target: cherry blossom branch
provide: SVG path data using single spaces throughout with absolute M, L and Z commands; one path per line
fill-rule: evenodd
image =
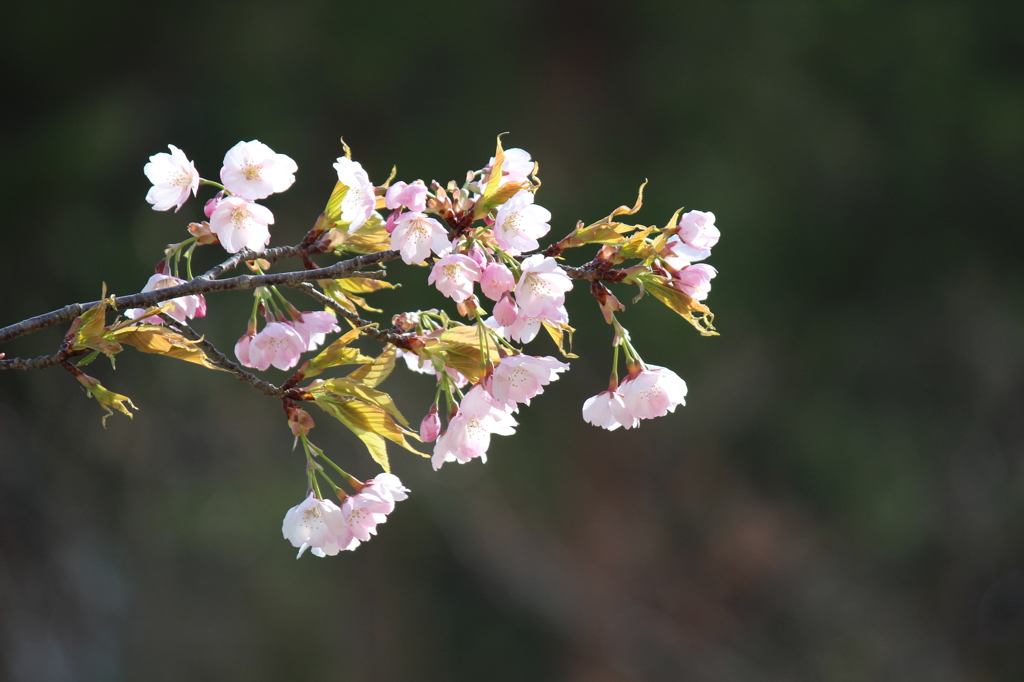
M 398 251 L 388 250 L 344 260 L 327 267 L 301 271 L 260 275 L 244 275 L 221 280 L 211 279 L 205 274 L 181 285 L 109 299 L 109 307 L 114 310 L 150 307 L 161 302 L 182 296 L 232 290 L 249 290 L 264 286 L 279 285 L 290 286 L 294 284 L 324 279 L 337 279 L 347 277 L 365 267 L 394 260 L 399 257 Z M 63 322 L 69 322 L 91 308 L 99 304 L 99 300 L 86 303 L 77 303 L 0 329 L 0 343 L 8 341 Z M 239 261 L 263 258 L 266 252 L 248 253 L 236 259 L 237 254 L 220 265 L 227 269 L 236 266 Z M 271 259 L 297 254 L 286 251 L 270 254 Z M 289 249 L 298 247 L 283 247 Z

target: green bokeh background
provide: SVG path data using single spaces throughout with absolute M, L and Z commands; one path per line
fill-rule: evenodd
M 97 361 L 90 372 L 141 407 L 132 422 L 116 415 L 101 429 L 98 409 L 61 370 L 0 374 L 0 680 L 367 679 L 379 680 L 1020 680 L 1024 676 L 1024 234 L 1019 205 L 1024 179 L 1024 7 L 1020 2 L 740 1 L 675 3 L 475 3 L 465 6 L 333 3 L 18 3 L 0 22 L 2 244 L 0 325 L 98 295 L 103 281 L 118 295 L 142 288 L 164 244 L 181 240 L 202 206 L 193 200 L 177 214 L 150 211 L 141 166 L 170 143 L 184 149 L 207 177 L 216 177 L 224 152 L 238 140 L 258 139 L 299 162 L 296 186 L 266 201 L 277 217 L 272 244 L 294 243 L 310 227 L 331 189 L 342 134 L 377 183 L 397 164 L 400 178 L 455 179 L 487 162 L 497 132 L 541 161 L 540 203 L 553 212 L 553 238 L 632 199 L 640 182 L 650 179 L 641 221 L 662 224 L 678 206 L 715 211 L 724 236 L 710 261 L 720 272 L 709 300 L 722 336 L 706 340 L 651 299 L 623 315 L 645 360 L 674 368 L 690 386 L 689 405 L 636 431 L 605 433 L 580 421 L 580 404 L 604 387 L 610 363 L 609 332 L 581 286 L 569 298 L 579 360 L 521 415 L 518 435 L 494 440 L 488 462 L 442 469 L 395 449 L 393 469 L 414 490 L 371 543 L 344 557 L 296 560 L 278 530 L 284 511 L 302 498 L 306 478 L 277 404 L 236 381 L 183 363 L 125 352 L 114 371 Z M 250 297 L 242 293 L 209 297 L 210 315 L 195 326 L 226 350 L 243 331 Z M 391 267 L 402 289 L 373 296 L 389 313 L 444 304 L 419 270 Z M 316 441 L 364 479 L 376 469 L 352 435 L 317 413 Z M 419 420 L 433 392 L 429 379 L 398 372 L 385 385 L 411 419 Z M 56 328 L 4 346 L 10 357 L 51 353 L 64 331 Z M 539 339 L 530 352 L 554 353 L 549 340 Z

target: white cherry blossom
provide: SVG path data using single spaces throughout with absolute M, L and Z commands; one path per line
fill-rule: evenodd
M 649 419 L 659 417 L 673 411 L 677 405 L 684 404 L 687 391 L 686 382 L 671 370 L 653 365 L 649 365 L 637 375 L 623 382 L 620 387 L 623 401 L 629 414 L 636 419 Z
M 422 263 L 432 252 L 439 255 L 451 249 L 447 231 L 437 220 L 418 212 L 404 212 L 398 220 L 391 235 L 391 248 L 400 252 L 403 261 L 407 264 L 415 264 Z
M 558 378 L 558 373 L 568 370 L 570 366 L 552 357 L 539 357 L 520 354 L 502 359 L 494 371 L 491 382 L 491 394 L 500 403 L 510 406 L 520 402 L 529 405 L 532 398 L 544 391 L 543 387 Z
M 468 392 L 460 405 L 458 413 L 449 421 L 448 428 L 436 441 L 431 461 L 433 468 L 437 470 L 446 462 L 456 461 L 464 463 L 478 457 L 485 461 L 492 434 L 505 435 L 513 435 L 517 424 L 511 414 L 511 408 L 500 405 L 479 383 Z
M 229 253 L 236 253 L 246 248 L 257 252 L 266 247 L 270 239 L 269 225 L 274 223 L 273 214 L 265 207 L 238 196 L 230 196 L 222 199 L 210 215 L 210 230 L 218 236 L 220 242 Z
M 287 155 L 275 153 L 269 146 L 256 140 L 246 142 L 240 141 L 226 153 L 220 173 L 221 180 L 226 189 L 236 195 L 252 200 L 263 199 L 273 194 L 285 191 L 294 183 L 298 165 Z
M 546 209 L 534 203 L 534 193 L 528 190 L 521 190 L 499 207 L 493 228 L 495 238 L 501 248 L 513 255 L 534 251 L 539 247 L 538 239 L 550 232 L 551 213 Z
M 165 313 L 177 321 L 185 323 L 186 319 L 197 317 L 204 317 L 206 313 L 206 305 L 205 298 L 201 295 L 190 295 L 171 299 L 159 305 L 169 305 Z M 186 283 L 184 279 L 162 274 L 154 274 L 150 278 L 141 293 L 173 287 Z M 144 314 L 145 309 L 139 308 L 133 308 L 125 311 L 126 316 L 137 320 Z M 163 325 L 163 319 L 155 314 L 142 321 L 151 324 Z
M 428 191 L 425 185 L 422 181 L 417 180 L 411 185 L 401 181 L 392 184 L 388 189 L 385 196 L 385 207 L 390 210 L 394 210 L 404 207 L 414 212 L 423 212 L 426 207 L 426 198 Z
M 348 231 L 353 232 L 358 229 L 368 220 L 375 210 L 376 202 L 373 185 L 370 181 L 368 175 L 359 163 L 343 156 L 338 158 L 334 165 L 339 181 L 348 188 L 341 201 L 341 212 L 340 219 L 344 222 L 349 223 Z
M 622 426 L 629 429 L 639 425 L 639 419 L 630 414 L 625 405 L 622 394 L 615 390 L 609 390 L 587 399 L 583 405 L 582 412 L 584 420 L 596 426 L 609 430 L 614 430 Z
M 538 254 L 525 259 L 521 266 L 521 276 L 515 290 L 516 301 L 520 309 L 520 316 L 549 316 L 560 306 L 564 305 L 565 293 L 572 288 L 573 283 L 553 258 Z
M 200 178 L 193 162 L 189 160 L 183 152 L 173 145 L 168 145 L 171 153 L 160 153 L 153 155 L 144 167 L 144 173 L 153 185 L 147 193 L 146 201 L 152 204 L 153 210 L 164 211 L 174 207 L 177 212 L 188 198 L 190 192 L 193 196 L 197 194 Z
M 307 499 L 287 512 L 282 525 L 283 536 L 299 549 L 297 559 L 309 548 L 315 556 L 335 555 L 345 547 L 338 546 L 338 538 L 345 533 L 345 522 L 341 508 L 329 500 L 320 500 L 311 492 Z
M 525 182 L 535 169 L 535 163 L 528 152 L 520 148 L 512 148 L 503 151 L 504 157 L 502 165 L 502 179 L 500 184 L 511 182 Z M 492 168 L 497 160 L 492 156 L 485 170 Z

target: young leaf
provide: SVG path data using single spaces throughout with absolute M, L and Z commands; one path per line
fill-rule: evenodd
M 395 347 L 390 345 L 370 364 L 364 365 L 349 374 L 346 378 L 352 381 L 361 383 L 372 388 L 376 387 L 388 377 L 394 368 L 396 359 Z
M 123 327 L 110 334 L 110 338 L 131 346 L 144 353 L 158 354 L 182 360 L 203 366 L 214 370 L 227 371 L 213 364 L 197 343 L 161 325 L 144 325 Z

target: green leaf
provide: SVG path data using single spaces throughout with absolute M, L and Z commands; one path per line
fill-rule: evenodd
M 352 381 L 361 383 L 372 388 L 377 386 L 388 377 L 394 368 L 397 355 L 394 346 L 389 345 L 372 363 L 363 366 L 350 373 L 346 378 Z
M 337 339 L 314 358 L 308 362 L 302 373 L 307 377 L 312 377 L 318 375 L 328 368 L 348 364 L 361 364 L 372 363 L 375 359 L 362 355 L 358 349 L 347 347 L 361 335 L 361 329 L 353 329 Z

